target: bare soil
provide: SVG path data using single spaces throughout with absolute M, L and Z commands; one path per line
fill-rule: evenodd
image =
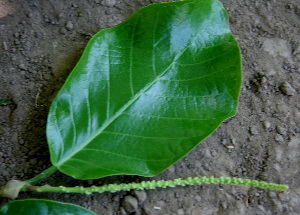
M 243 83 L 238 114 L 221 125 L 219 129 L 182 160 L 153 179 L 164 179 L 185 178 L 191 176 L 228 176 L 264 180 L 270 182 L 289 184 L 290 189 L 284 193 L 252 188 L 210 185 L 151 190 L 143 192 L 123 192 L 86 195 L 76 194 L 49 194 L 21 193 L 18 199 L 35 198 L 42 198 L 78 204 L 94 211 L 98 214 L 130 214 L 167 215 L 254 214 L 284 214 L 293 215 L 300 214 L 300 75 L 299 71 L 300 49 L 300 5 L 298 0 L 262 0 L 258 1 L 248 0 L 242 1 L 222 0 L 229 14 L 232 31 L 240 43 L 243 60 Z M 159 0 L 79 0 L 75 1 L 59 0 L 0 0 L 0 99 L 11 99 L 10 104 L 0 106 L 0 187 L 12 179 L 26 180 L 33 177 L 51 165 L 45 134 L 46 119 L 51 102 L 80 57 L 89 39 L 100 30 L 118 25 L 140 8 L 154 2 L 163 2 Z M 149 180 L 149 178 L 130 176 L 115 176 L 97 180 L 79 181 L 60 173 L 55 173 L 43 182 L 55 186 L 60 185 L 71 186 L 82 185 L 86 186 Z M 130 213 L 125 203 L 132 202 L 139 198 L 139 206 Z M 1 198 L 0 206 L 6 204 L 10 199 Z

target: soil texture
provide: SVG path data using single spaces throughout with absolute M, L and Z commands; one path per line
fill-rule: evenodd
M 206 176 L 225 177 L 229 176 L 261 180 L 290 185 L 290 190 L 283 192 L 277 192 L 247 187 L 209 185 L 138 191 L 86 195 L 80 194 L 53 193 L 51 194 L 21 193 L 18 199 L 40 198 L 72 203 L 88 208 L 100 215 L 129 214 L 163 215 L 199 215 L 222 214 L 234 215 L 241 214 L 255 215 L 284 214 L 293 215 L 300 214 L 300 75 L 299 71 L 300 49 L 300 5 L 298 0 L 246 0 L 242 1 L 222 0 L 230 18 L 231 28 L 241 47 L 243 63 L 243 81 L 238 114 L 221 125 L 219 129 L 184 158 L 154 179 L 169 179 Z M 61 0 L 0 0 L 0 100 L 7 99 L 0 106 L 0 187 L 12 179 L 27 180 L 51 166 L 45 133 L 46 119 L 51 102 L 78 61 L 89 39 L 100 30 L 118 25 L 124 21 L 140 8 L 162 0 L 79 0 L 75 1 Z M 81 185 L 85 186 L 132 182 L 153 179 L 134 176 L 115 176 L 97 180 L 79 181 L 58 172 L 49 177 L 43 184 L 71 186 Z M 0 198 L 0 206 L 6 204 L 10 199 Z

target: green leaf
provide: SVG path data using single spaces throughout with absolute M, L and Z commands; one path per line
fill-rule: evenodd
M 32 199 L 28 199 L 26 200 L 20 200 L 12 201 L 5 205 L 0 212 L 0 215 L 68 215 L 95 215 L 97 214 L 93 212 L 82 207 L 72 204 L 53 201 L 48 200 Z
M 131 174 L 145 176 L 155 176 L 190 152 L 194 147 L 207 137 L 226 119 L 236 114 L 241 83 L 241 58 L 238 44 L 230 31 L 227 13 L 220 2 L 215 0 L 187 0 L 169 3 L 153 4 L 141 9 L 121 25 L 110 29 L 103 30 L 94 36 L 88 44 L 81 58 L 52 104 L 48 118 L 47 135 L 53 165 L 62 172 L 78 179 L 88 179 L 104 177 L 110 175 Z
M 0 101 L 0 106 L 3 106 L 11 104 L 13 102 L 9 99 L 3 99 L 1 100 Z

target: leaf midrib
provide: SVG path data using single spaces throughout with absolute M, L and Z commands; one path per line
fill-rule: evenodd
M 113 117 L 112 117 L 101 126 L 98 131 L 89 138 L 81 145 L 76 149 L 70 153 L 70 154 L 55 165 L 55 166 L 59 167 L 72 157 L 78 152 L 80 151 L 90 143 L 93 139 L 99 135 L 115 120 L 129 107 L 140 98 L 140 96 L 153 86 L 161 77 L 169 71 L 169 70 L 176 62 L 181 56 L 190 46 L 193 41 L 198 35 L 212 20 L 215 15 L 216 14 L 222 10 L 222 7 L 221 9 L 215 12 L 213 12 L 210 18 L 200 30 L 192 37 L 190 41 L 186 46 L 174 59 L 167 68 L 150 83 L 148 84 L 141 90 L 118 111 L 115 113 Z

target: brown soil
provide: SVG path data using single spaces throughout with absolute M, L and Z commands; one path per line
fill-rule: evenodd
M 134 214 L 176 214 L 180 215 L 217 214 L 284 214 L 295 215 L 300 213 L 300 87 L 299 61 L 300 57 L 300 34 L 299 30 L 300 10 L 298 0 L 264 0 L 258 1 L 248 0 L 242 1 L 222 0 L 229 13 L 232 31 L 238 40 L 242 51 L 244 77 L 240 101 L 239 114 L 228 120 L 210 137 L 201 144 L 185 158 L 154 179 L 164 179 L 185 178 L 191 176 L 233 176 L 287 184 L 291 187 L 283 193 L 251 188 L 209 185 L 171 188 L 146 191 L 146 200 L 140 203 Z M 0 186 L 12 179 L 25 180 L 31 178 L 51 165 L 45 135 L 45 128 L 48 111 L 52 100 L 62 85 L 81 55 L 85 46 L 90 38 L 101 29 L 116 26 L 125 20 L 138 9 L 153 2 L 163 2 L 159 0 L 79 0 L 75 1 L 59 0 L 0 0 L 0 99 L 11 99 L 10 104 L 0 106 Z M 47 194 L 21 193 L 18 199 L 33 198 L 42 198 L 74 203 L 90 209 L 99 214 L 127 214 L 121 204 L 126 196 L 140 197 L 142 193 L 130 192 L 85 195 L 77 194 Z M 97 180 L 77 181 L 61 173 L 56 173 L 44 182 L 54 186 L 59 185 L 71 186 L 82 185 L 86 186 L 146 180 L 142 177 L 126 176 L 116 176 Z M 2 198 L 0 206 L 8 202 L 8 199 Z

